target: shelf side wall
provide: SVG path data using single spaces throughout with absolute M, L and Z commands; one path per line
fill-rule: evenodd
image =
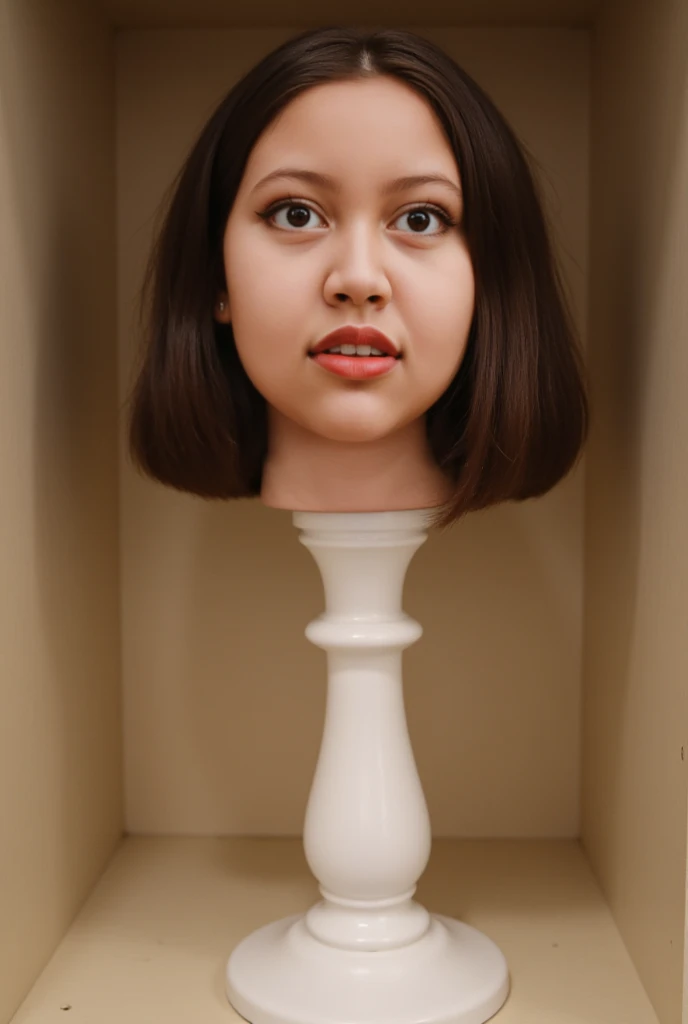
M 681 1017 L 685 913 L 688 752 L 688 448 L 688 344 L 688 7 L 679 0 L 610 2 L 601 13 L 593 41 L 591 276 L 589 363 L 594 387 L 595 423 L 588 450 L 583 792 L 583 837 L 587 851 L 662 1024 L 679 1024 Z
M 0 1021 L 8 1021 L 55 949 L 111 855 L 122 833 L 118 556 L 117 411 L 115 332 L 114 79 L 111 32 L 84 1 L 8 0 L 0 5 L 0 580 L 0 800 L 3 840 L 0 846 Z

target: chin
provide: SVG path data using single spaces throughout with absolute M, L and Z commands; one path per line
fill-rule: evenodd
M 356 421 L 338 423 L 322 424 L 316 432 L 321 436 L 336 442 L 347 443 L 362 443 L 376 441 L 388 436 L 393 430 L 394 426 L 368 423 L 362 422 L 360 419 Z

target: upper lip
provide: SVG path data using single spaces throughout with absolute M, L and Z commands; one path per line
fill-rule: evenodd
M 309 351 L 312 355 L 333 347 L 346 344 L 361 345 L 369 345 L 395 358 L 399 355 L 399 351 L 395 344 L 382 332 L 371 326 L 345 325 L 331 332 L 324 337 Z

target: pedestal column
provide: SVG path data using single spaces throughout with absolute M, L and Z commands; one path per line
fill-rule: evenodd
M 306 637 L 327 651 L 328 689 L 323 738 L 306 814 L 303 843 L 308 863 L 319 883 L 322 899 L 307 912 L 267 925 L 246 938 L 234 951 L 227 966 L 227 993 L 232 1006 L 253 1024 L 484 1024 L 508 998 L 508 969 L 502 953 L 483 933 L 443 915 L 432 915 L 412 897 L 431 852 L 431 824 L 409 737 L 404 706 L 401 664 L 402 651 L 422 635 L 422 627 L 401 610 L 403 583 L 412 556 L 427 538 L 428 509 L 373 513 L 293 513 L 294 523 L 321 570 L 326 610 L 306 627 Z

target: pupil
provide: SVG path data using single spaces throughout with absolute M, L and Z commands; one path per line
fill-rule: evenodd
M 417 225 L 421 228 L 427 227 L 427 219 L 429 215 L 427 211 L 419 210 L 414 211 L 408 215 L 413 228 L 413 219 L 418 217 L 425 219 L 425 223 Z
M 305 222 L 307 222 L 310 212 L 307 208 L 300 206 L 292 206 L 288 211 L 288 218 L 292 226 L 303 226 Z M 293 222 L 296 218 L 296 223 Z M 299 217 L 301 218 L 299 223 Z

